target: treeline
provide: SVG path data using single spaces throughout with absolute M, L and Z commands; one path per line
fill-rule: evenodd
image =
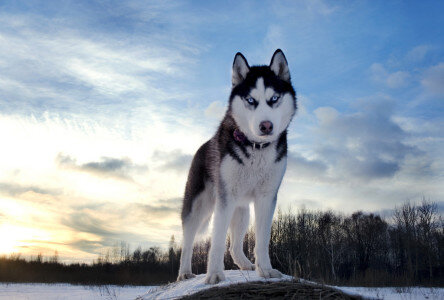
M 0 282 L 30 282 L 53 283 L 61 282 L 77 284 L 96 285 L 108 284 L 125 285 L 153 285 L 167 283 L 175 280 L 176 269 L 175 262 L 178 257 L 169 257 L 168 253 L 158 247 L 152 247 L 143 251 L 140 247 L 130 253 L 128 244 L 123 242 L 108 250 L 105 254 L 101 255 L 92 264 L 78 263 L 67 264 L 59 262 L 57 255 L 46 258 L 40 254 L 35 257 L 28 259 L 23 258 L 18 254 L 0 257 Z M 173 253 L 178 256 L 177 249 Z
M 385 219 L 376 214 L 357 212 L 347 216 L 330 211 L 319 212 L 302 209 L 295 213 L 278 211 L 272 225 L 270 247 L 270 258 L 274 267 L 287 274 L 328 284 L 366 286 L 400 286 L 421 285 L 444 286 L 444 221 L 438 211 L 436 203 L 424 201 L 418 205 L 406 203 L 393 211 L 392 215 Z M 206 269 L 207 255 L 211 242 L 208 240 L 196 246 L 193 255 L 193 272 L 204 273 Z M 244 243 L 244 250 L 249 260 L 254 261 L 254 247 L 255 241 L 252 227 L 247 234 Z M 225 252 L 225 265 L 227 269 L 236 268 L 228 252 Z
M 279 212 L 273 224 L 270 251 L 273 265 L 287 273 L 327 283 L 380 286 L 387 285 L 444 285 L 444 222 L 438 212 L 437 205 L 424 200 L 419 206 L 408 203 L 394 209 L 391 217 L 384 219 L 378 215 L 370 213 L 356 212 L 349 216 L 345 216 L 331 212 L 313 212 L 302 210 L 295 214 Z
M 406 203 L 400 207 L 395 208 L 391 216 L 384 218 L 376 214 L 356 212 L 351 215 L 344 215 L 330 211 L 322 212 L 302 209 L 295 213 L 278 211 L 272 226 L 270 246 L 270 256 L 274 267 L 285 273 L 307 279 L 330 284 L 367 286 L 420 285 L 444 286 L 444 223 L 436 204 L 424 201 L 418 205 Z M 164 250 L 158 247 L 152 247 L 143 251 L 140 247 L 131 252 L 127 243 L 123 242 L 102 254 L 91 264 L 63 264 L 58 261 L 57 254 L 46 259 L 40 255 L 30 260 L 26 260 L 17 255 L 0 258 L 0 281 L 19 282 L 67 282 L 83 284 L 114 284 L 151 285 L 174 281 L 176 279 L 181 251 L 172 236 L 168 249 Z M 211 241 L 207 239 L 196 244 L 193 255 L 193 273 L 206 273 L 207 256 Z M 254 263 L 254 233 L 252 227 L 245 236 L 244 249 L 247 256 Z M 237 269 L 227 251 L 225 255 L 225 269 Z M 231 241 L 227 240 L 227 250 Z

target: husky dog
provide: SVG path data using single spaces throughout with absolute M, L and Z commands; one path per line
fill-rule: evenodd
M 273 55 L 269 66 L 249 66 L 247 60 L 240 52 L 235 55 L 232 70 L 232 88 L 227 111 L 215 135 L 198 149 L 192 162 L 186 186 L 182 210 L 183 242 L 178 281 L 194 277 L 191 267 L 193 244 L 196 233 L 207 226 L 214 212 L 212 237 L 205 283 L 212 284 L 224 280 L 224 256 L 226 235 L 229 228 L 231 245 L 229 249 L 234 262 L 243 270 L 256 270 L 259 276 L 266 278 L 283 276 L 278 270 L 272 268 L 269 256 L 269 244 L 272 220 L 277 198 L 277 193 L 286 169 L 287 143 L 287 129 L 296 111 L 296 95 L 291 83 L 288 63 L 282 51 L 278 48 Z M 255 226 L 255 266 L 250 262 L 243 252 L 243 241 L 249 222 L 249 205 L 254 202 Z

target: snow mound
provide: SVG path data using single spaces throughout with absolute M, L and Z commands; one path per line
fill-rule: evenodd
M 293 280 L 293 277 L 284 274 L 282 278 L 276 278 L 266 279 L 259 277 L 255 271 L 229 270 L 223 272 L 226 278 L 227 279 L 217 284 L 211 285 L 205 284 L 205 278 L 206 274 L 202 274 L 198 275 L 194 278 L 151 289 L 149 292 L 137 298 L 139 300 L 164 299 L 175 299 L 184 296 L 190 295 L 200 291 L 215 287 L 221 287 L 241 283 L 262 281 L 267 282 L 286 281 Z

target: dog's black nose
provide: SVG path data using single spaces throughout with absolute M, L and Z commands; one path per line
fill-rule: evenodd
M 272 131 L 273 130 L 273 126 L 272 122 L 268 121 L 262 121 L 259 125 L 260 131 L 265 134 L 270 134 Z

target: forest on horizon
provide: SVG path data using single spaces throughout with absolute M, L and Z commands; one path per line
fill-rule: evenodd
M 420 204 L 406 203 L 394 209 L 390 217 L 383 218 L 378 214 L 359 211 L 349 215 L 328 211 L 315 211 L 303 209 L 296 212 L 278 210 L 273 221 L 270 243 L 270 256 L 273 266 L 286 274 L 327 284 L 362 286 L 410 286 L 415 285 L 444 286 L 444 222 L 436 203 L 423 200 Z M 132 251 L 127 243 L 122 242 L 98 257 L 92 264 L 80 263 L 65 264 L 60 262 L 57 255 L 45 258 L 41 254 L 26 260 L 19 253 L 0 257 L 0 282 L 41 282 L 48 283 L 63 282 L 81 284 L 156 285 L 176 280 L 181 250 L 172 236 L 168 249 L 153 247 L 146 249 L 139 247 Z M 193 272 L 198 274 L 206 272 L 207 255 L 210 247 L 210 239 L 196 243 L 193 255 Z M 244 250 L 248 258 L 254 262 L 254 233 L 251 227 L 244 240 Z M 228 250 L 225 254 L 225 269 L 236 269 Z M 231 244 L 227 238 L 227 250 Z

